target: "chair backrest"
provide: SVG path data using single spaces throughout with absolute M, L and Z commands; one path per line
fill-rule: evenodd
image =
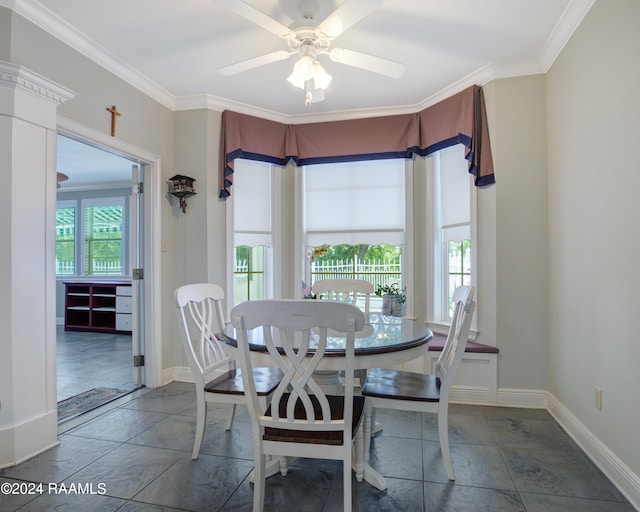
M 312 292 L 319 296 L 322 294 L 326 300 L 342 302 L 360 307 L 358 301 L 364 301 L 364 313 L 369 314 L 370 304 L 370 297 L 374 290 L 373 284 L 368 281 L 360 279 L 324 279 L 314 283 L 312 287 Z
M 175 292 L 175 300 L 179 318 L 183 327 L 183 346 L 186 353 L 196 381 L 196 385 L 203 386 L 213 372 L 226 365 L 233 365 L 233 360 L 223 350 L 221 342 L 217 339 L 216 334 L 224 328 L 224 319 L 222 303 L 225 297 L 224 290 L 216 284 L 210 283 L 198 283 L 178 287 Z
M 314 431 L 343 431 L 345 441 L 350 439 L 353 410 L 353 386 L 345 386 L 344 420 L 332 420 L 327 396 L 316 380 L 314 372 L 318 368 L 326 354 L 328 330 L 340 332 L 346 337 L 345 366 L 345 379 L 353 378 L 355 331 L 363 329 L 365 319 L 362 311 L 354 306 L 335 302 L 311 300 L 289 300 L 270 299 L 245 302 L 238 305 L 230 312 L 231 322 L 236 329 L 239 357 L 248 404 L 252 417 L 262 427 L 273 427 L 282 429 Z M 250 330 L 261 328 L 264 343 L 273 361 L 283 371 L 283 378 L 272 395 L 270 416 L 265 416 L 259 405 L 250 371 L 251 365 L 249 342 Z M 294 411 L 304 409 L 306 419 L 294 419 Z
M 447 338 L 440 356 L 436 363 L 436 374 L 441 380 L 441 395 L 448 391 L 460 366 L 466 348 L 470 326 L 476 304 L 473 300 L 474 288 L 469 286 L 459 286 L 454 291 L 453 299 L 454 305 L 453 317 Z

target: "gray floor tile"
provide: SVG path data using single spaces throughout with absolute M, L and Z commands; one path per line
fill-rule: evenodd
M 14 467 L 0 470 L 0 475 L 23 480 L 46 483 L 51 482 L 61 482 L 86 466 L 118 447 L 118 443 L 107 441 L 62 435 L 60 439 L 60 444 Z
M 4 485 L 0 494 L 0 511 L 5 512 L 14 512 L 27 503 L 35 499 L 40 495 L 37 489 L 29 486 L 33 482 L 27 482 L 10 478 L 0 477 L 0 486 Z M 5 489 L 6 484 L 11 487 Z
M 384 435 L 378 435 L 372 439 L 369 464 L 384 476 L 394 478 L 402 478 L 416 480 L 422 480 L 423 476 L 422 471 L 422 441 L 415 439 L 410 439 L 394 437 L 388 437 Z
M 456 479 L 456 484 L 505 490 L 516 490 L 515 485 L 499 448 L 495 446 L 489 446 L 466 444 L 451 444 L 451 456 Z M 448 483 L 449 479 L 442 458 L 439 442 L 423 441 L 424 453 L 424 482 Z
M 239 421 L 234 423 L 233 428 L 227 431 L 222 424 L 215 424 L 209 423 L 205 432 L 204 439 L 201 448 L 200 453 L 225 457 L 231 457 L 253 461 L 253 436 L 251 423 Z
M 375 409 L 375 420 L 383 430 L 382 431 L 383 435 L 387 437 L 400 437 L 418 439 L 422 439 L 422 414 L 410 411 L 402 411 L 379 409 Z
M 487 420 L 484 416 L 457 414 L 451 413 L 448 416 L 449 430 L 449 443 L 459 443 L 492 445 L 496 444 L 494 433 L 488 424 Z M 423 440 L 439 441 L 438 424 L 438 414 L 425 413 L 423 416 Z
M 386 478 L 388 487 L 385 491 L 381 491 L 363 481 L 359 483 L 352 479 L 352 499 L 354 512 L 367 512 L 371 511 L 382 512 L 420 512 L 424 510 L 424 504 L 422 482 L 415 480 L 410 480 Z M 332 487 L 329 497 L 323 511 L 330 512 L 341 510 L 343 498 L 342 474 L 338 472 L 336 484 Z
M 601 475 L 586 458 L 583 454 L 576 452 L 561 452 L 525 449 L 521 448 L 504 448 L 503 453 L 507 464 L 513 476 L 517 489 L 522 492 L 615 501 L 620 499 L 619 493 L 612 484 Z
M 246 477 L 254 466 L 251 421 L 246 407 L 239 407 L 232 430 L 225 431 L 226 406 L 210 405 L 199 460 L 190 460 L 194 437 L 196 408 L 194 383 L 174 382 L 158 389 L 139 391 L 105 407 L 59 426 L 61 445 L 15 467 L 0 470 L 0 482 L 36 481 L 105 483 L 107 495 L 0 496 L 0 512 L 65 510 L 138 512 L 217 511 L 236 512 L 252 510 L 253 488 Z M 354 511 L 400 511 L 447 512 L 451 511 L 558 512 L 632 512 L 632 506 L 559 426 L 546 410 L 452 404 L 449 411 L 451 452 L 457 480 L 449 482 L 442 459 L 435 415 L 381 410 L 375 414 L 383 429 L 372 440 L 371 464 L 386 477 L 388 488 L 382 492 L 365 482 L 358 483 L 351 473 Z M 130 373 L 131 348 L 126 339 L 104 334 L 99 342 L 83 333 L 68 332 L 58 344 L 59 394 L 73 395 L 109 381 L 109 388 L 127 384 Z M 342 462 L 302 458 L 290 462 L 288 476 L 275 475 L 267 480 L 265 511 L 294 512 L 333 512 L 342 508 Z M 117 359 L 124 367 L 115 369 L 110 364 Z
M 128 403 L 124 408 L 164 413 L 174 413 L 183 408 L 191 402 L 195 400 L 195 392 L 191 390 L 187 390 L 174 387 L 173 388 L 163 387 L 164 388 L 155 389 L 136 399 Z
M 439 484 L 426 482 L 424 486 L 425 504 L 425 512 L 455 512 L 462 511 L 485 512 L 529 512 L 524 506 L 517 492 L 504 490 L 471 487 L 454 484 Z
M 69 435 L 79 436 L 123 442 L 127 441 L 169 416 L 166 414 L 143 411 L 118 408 L 69 431 Z
M 156 423 L 131 439 L 128 443 L 143 445 L 153 447 L 166 448 L 183 451 L 192 451 L 195 437 L 195 430 L 196 424 L 195 419 L 187 416 L 174 415 L 170 415 Z
M 522 500 L 526 507 L 527 512 L 634 512 L 635 508 L 628 503 L 624 503 L 591 499 L 573 498 L 562 496 L 555 496 L 536 494 L 520 493 Z
M 577 446 L 574 442 L 557 423 L 553 422 L 519 418 L 497 418 L 491 417 L 486 420 L 494 435 L 499 447 L 514 447 L 547 450 L 570 451 L 577 450 Z
M 125 506 L 117 512 L 175 512 L 184 511 L 185 509 L 172 508 L 133 501 L 129 501 Z
M 313 469 L 303 469 L 293 467 L 286 477 L 276 475 L 267 479 L 265 489 L 265 511 L 294 512 L 320 512 L 324 510 L 342 510 L 338 509 L 323 508 L 332 486 L 338 478 L 342 478 L 341 474 L 337 477 L 336 473 Z M 220 512 L 252 512 L 253 487 L 246 478 L 237 490 L 223 507 Z
M 253 467 L 253 462 L 234 459 L 228 459 L 201 454 L 197 460 L 191 460 L 190 455 L 186 455 L 174 464 L 151 484 L 147 486 L 135 496 L 135 500 L 160 505 L 196 511 L 205 511 L 218 510 L 248 476 Z
M 105 495 L 77 494 L 62 494 L 43 494 L 20 509 L 20 512 L 49 512 L 53 511 L 76 512 L 110 512 L 119 510 L 127 501 Z
M 103 457 L 97 462 L 86 467 L 72 476 L 71 480 L 77 482 L 84 482 L 105 483 L 108 495 L 127 499 L 131 498 L 166 470 L 182 456 L 183 452 L 127 444 L 123 444 Z

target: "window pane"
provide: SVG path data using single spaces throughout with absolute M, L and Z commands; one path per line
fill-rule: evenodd
M 122 275 L 123 232 L 122 211 L 122 205 L 106 205 L 104 206 L 94 206 L 85 208 L 85 244 L 84 249 L 85 275 Z
M 471 258 L 471 244 L 470 240 L 464 240 L 460 242 L 448 242 L 447 246 L 448 250 L 448 288 L 447 293 L 449 309 L 449 318 L 453 313 L 453 294 L 456 287 L 463 285 L 470 285 L 471 277 L 471 270 L 470 266 Z
M 333 246 L 325 245 L 311 248 L 310 252 L 311 256 L 310 273 L 312 283 L 325 279 L 361 279 L 371 282 L 375 290 L 379 286 L 389 285 L 393 283 L 401 285 L 402 277 L 402 246 L 393 246 L 384 244 L 376 245 L 358 244 L 360 245 L 339 245 Z M 371 308 L 376 309 L 382 302 L 375 297 L 371 297 Z
M 256 247 L 240 246 L 235 248 L 234 277 L 234 306 L 244 301 L 251 300 L 261 299 L 265 298 L 265 249 L 261 246 Z
M 72 207 L 66 208 L 58 208 L 56 211 L 56 275 L 75 275 L 75 224 L 76 210 Z
M 304 168 L 304 219 L 308 246 L 318 246 L 324 243 L 335 245 L 339 244 L 386 243 L 396 245 L 404 242 L 405 219 L 405 161 L 401 159 L 392 159 L 311 165 Z

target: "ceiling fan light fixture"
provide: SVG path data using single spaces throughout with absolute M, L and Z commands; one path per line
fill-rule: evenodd
M 316 89 L 320 89 L 324 90 L 328 87 L 332 79 L 331 75 L 328 74 L 318 61 L 314 61 L 313 75 L 314 85 Z
M 296 63 L 292 73 L 287 80 L 295 86 L 304 89 L 304 82 L 313 78 L 314 74 L 314 62 L 311 56 L 307 55 L 303 55 Z

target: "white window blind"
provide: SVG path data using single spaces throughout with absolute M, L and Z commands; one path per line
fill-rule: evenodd
M 252 247 L 271 245 L 272 220 L 271 215 L 271 164 L 262 162 L 239 159 L 235 161 L 235 171 L 233 175 L 234 213 L 234 246 L 244 245 Z
M 468 170 L 468 163 L 464 157 L 466 148 L 459 144 L 439 151 L 440 211 L 440 217 L 442 232 L 442 242 L 470 240 L 470 176 Z
M 405 222 L 404 159 L 384 160 L 312 165 L 304 168 L 304 208 L 306 241 L 307 246 L 350 244 L 379 244 L 400 245 L 404 243 Z

